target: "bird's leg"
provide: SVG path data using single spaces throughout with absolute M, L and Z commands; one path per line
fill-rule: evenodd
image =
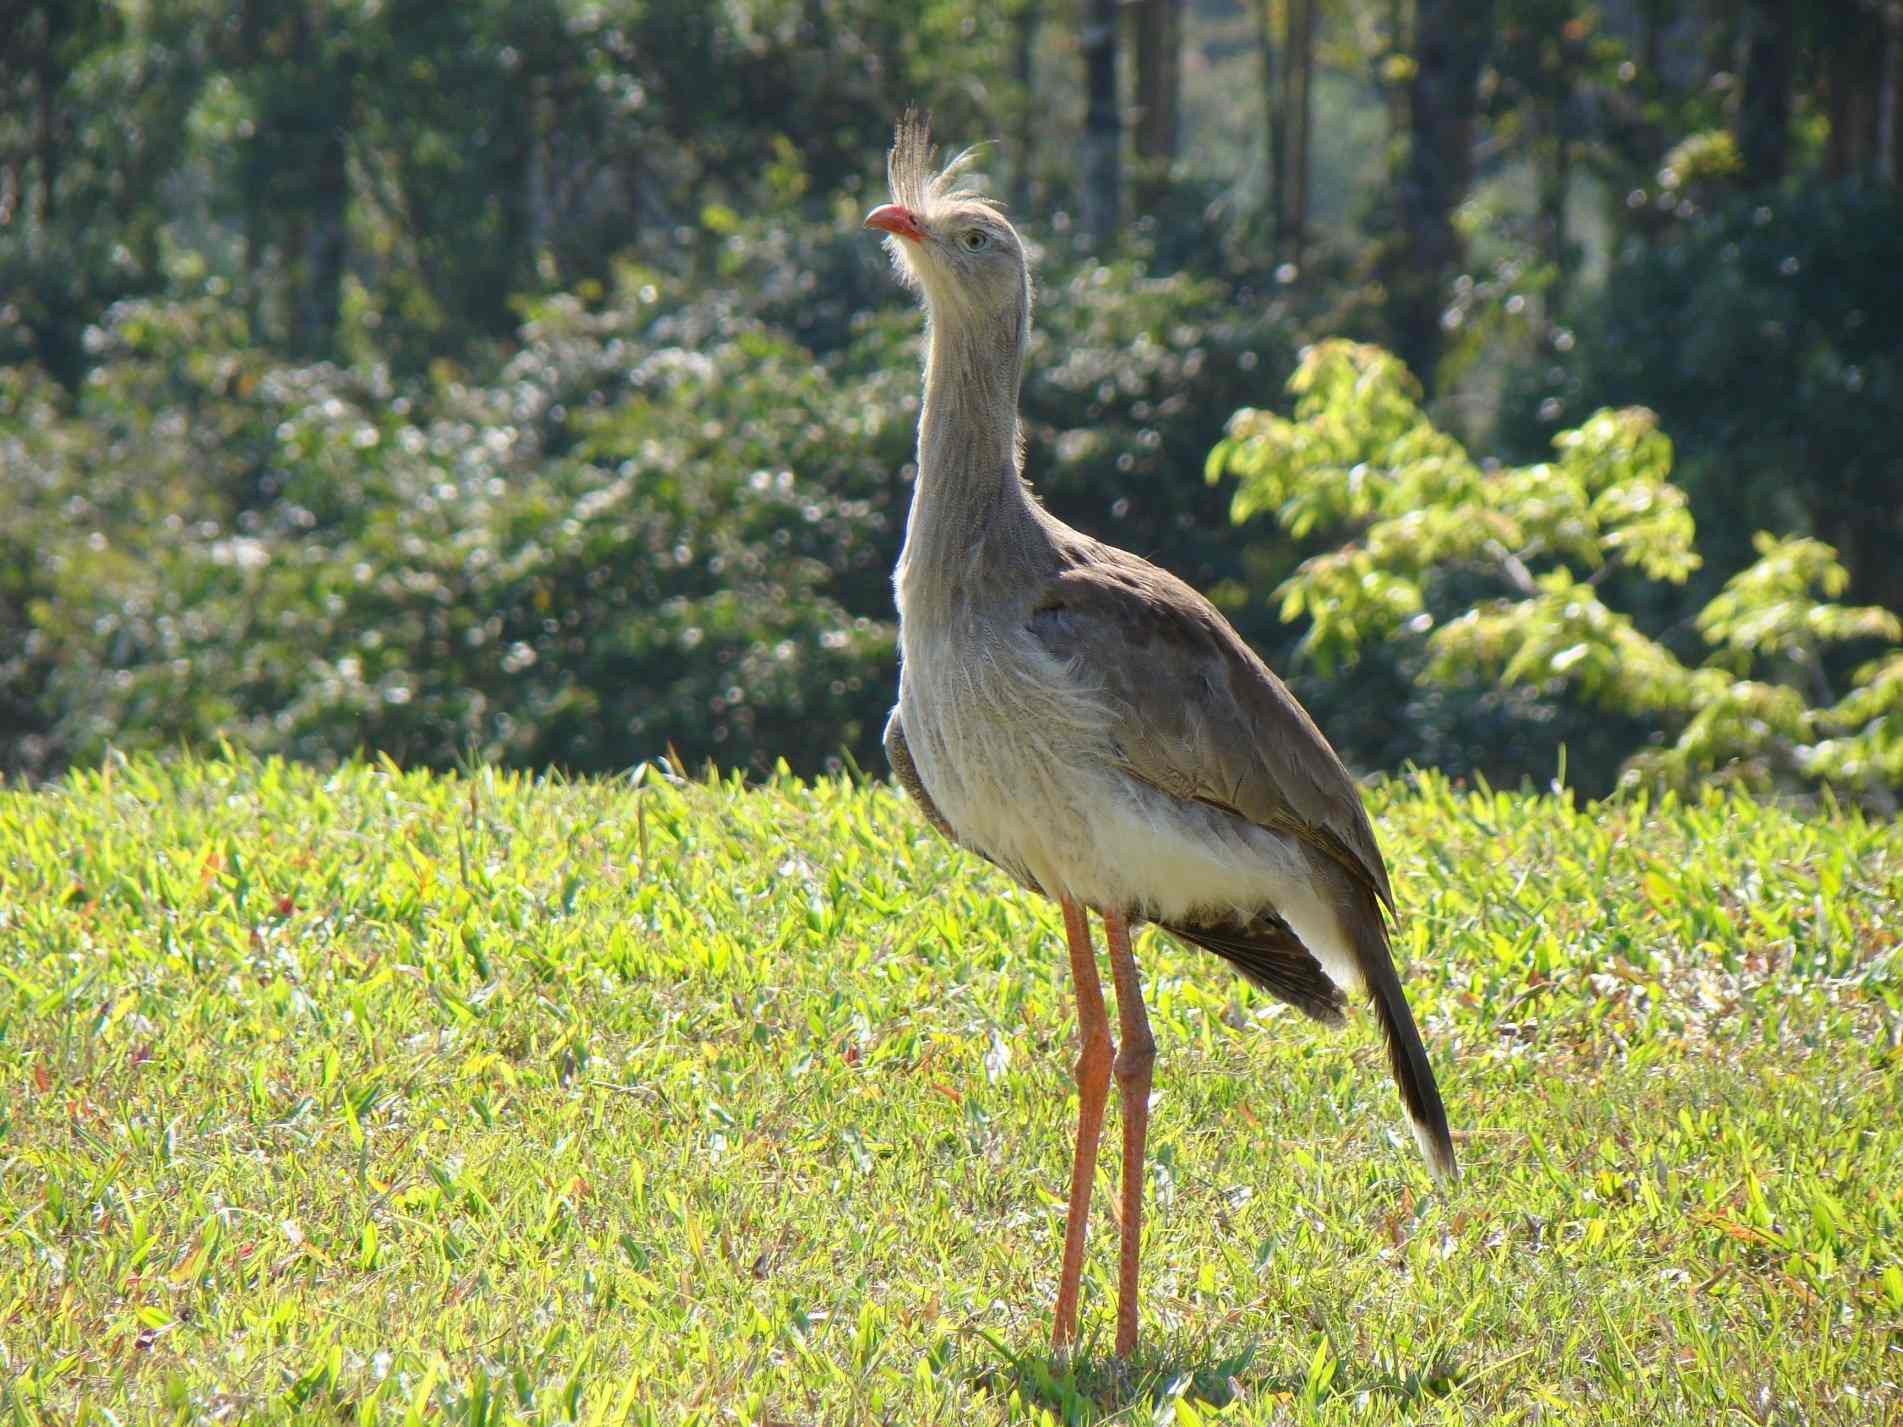
M 1053 1332 L 1053 1348 L 1062 1352 L 1075 1342 L 1079 1283 L 1083 1260 L 1090 1198 L 1114 1052 L 1085 909 L 1068 899 L 1061 900 L 1078 1009 L 1080 1048 L 1074 1070 L 1079 1094 L 1079 1112 L 1060 1281 Z
M 1121 1047 L 1113 1064 L 1121 1098 L 1124 1144 L 1122 1171 L 1118 1316 L 1115 1349 L 1117 1356 L 1127 1358 L 1136 1346 L 1138 1325 L 1138 1277 L 1145 1152 L 1155 1047 L 1142 997 L 1138 971 L 1130 943 L 1128 922 L 1122 915 L 1106 911 L 1104 919 L 1117 998 Z

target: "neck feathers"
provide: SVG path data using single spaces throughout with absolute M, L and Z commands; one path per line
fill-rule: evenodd
M 1028 314 L 1022 309 L 988 318 L 964 312 L 930 314 L 917 456 L 918 476 L 897 576 L 902 613 L 921 599 L 952 601 L 979 576 L 986 545 L 1032 521 L 1032 502 L 1023 485 L 1017 409 Z

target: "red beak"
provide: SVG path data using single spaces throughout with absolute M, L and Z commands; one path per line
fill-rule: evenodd
M 875 208 L 865 217 L 864 224 L 865 228 L 878 229 L 914 242 L 922 242 L 927 236 L 918 218 L 910 209 L 898 204 L 886 204 Z

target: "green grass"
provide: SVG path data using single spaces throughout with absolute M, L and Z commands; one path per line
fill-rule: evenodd
M 134 762 L 0 798 L 0 1402 L 16 1421 L 893 1422 L 1885 1422 L 1903 1419 L 1903 990 L 1895 922 L 1903 891 L 1903 831 L 1846 814 L 1805 816 L 1738 798 L 1574 808 L 1569 799 L 1463 792 L 1429 776 L 1372 795 L 1402 906 L 1401 957 L 1460 1139 L 1466 1178 L 1450 1200 L 1433 1195 L 1400 1116 L 1369 1016 L 1328 1034 L 1236 982 L 1218 962 L 1145 933 L 1138 945 L 1160 1049 L 1144 1264 L 1143 1350 L 1127 1373 L 1112 1365 L 1114 1149 L 1103 1158 L 1084 1290 L 1085 1353 L 1064 1368 L 1046 1350 L 1072 1125 L 1071 1010 L 1056 912 L 943 845 L 893 791 L 782 781 L 769 788 L 432 777 L 361 765 L 327 775 L 271 763 Z

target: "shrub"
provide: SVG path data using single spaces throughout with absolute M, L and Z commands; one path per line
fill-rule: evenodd
M 515 344 L 480 381 L 441 366 L 429 381 L 397 380 L 383 364 L 288 366 L 254 350 L 228 294 L 120 303 L 88 337 L 93 370 L 76 396 L 19 367 L 0 389 L 0 430 L 10 473 L 0 545 L 0 627 L 12 633 L 0 683 L 10 768 L 41 772 L 104 749 L 230 742 L 325 761 L 364 748 L 439 767 L 471 754 L 534 766 L 613 770 L 672 747 L 689 760 L 816 770 L 843 754 L 880 767 L 877 740 L 894 676 L 889 573 L 901 542 L 918 401 L 918 321 L 861 238 L 850 259 L 833 233 L 800 248 L 769 223 L 723 241 L 720 261 L 745 279 L 686 299 L 665 275 L 625 267 L 614 284 L 529 304 Z M 1221 499 L 1189 475 L 1243 388 L 1286 363 L 1276 314 L 1228 311 L 1217 288 L 1120 266 L 1049 279 L 1025 395 L 1030 471 L 1060 510 L 1218 587 L 1241 588 L 1251 554 L 1220 519 Z M 838 280 L 853 261 L 891 300 L 855 315 L 821 305 L 813 322 L 795 321 L 798 294 Z M 836 345 L 821 355 L 786 334 L 790 327 Z
M 1302 647 L 1325 666 L 1353 660 L 1369 645 L 1410 640 L 1424 653 L 1419 678 L 1446 686 L 1497 684 L 1563 694 L 1586 709 L 1656 721 L 1660 737 L 1627 764 L 1627 776 L 1679 784 L 1720 776 L 1760 785 L 1817 780 L 1844 783 L 1886 804 L 1903 761 L 1903 654 L 1894 650 L 1860 670 L 1850 696 L 1837 700 L 1825 676 L 1822 651 L 1830 645 L 1903 640 L 1903 622 L 1886 609 L 1837 605 L 1848 579 L 1830 547 L 1812 539 L 1755 536 L 1758 560 L 1732 576 L 1697 618 L 1710 654 L 1693 666 L 1601 596 L 1639 582 L 1683 582 L 1700 563 L 1686 496 L 1670 479 L 1672 447 L 1645 409 L 1603 410 L 1555 438 L 1556 459 L 1521 467 L 1480 464 L 1420 411 L 1418 386 L 1393 357 L 1375 348 L 1327 342 L 1309 352 L 1289 385 L 1297 400 L 1292 418 L 1242 410 L 1210 458 L 1210 475 L 1235 477 L 1234 518 L 1269 513 L 1292 532 L 1347 531 L 1348 542 L 1307 561 L 1282 589 L 1282 617 L 1308 621 Z
M 1502 439 L 1516 454 L 1532 456 L 1559 429 L 1598 407 L 1644 403 L 1673 434 L 1679 453 L 1677 481 L 1685 489 L 1716 568 L 1733 569 L 1751 559 L 1752 521 L 1771 511 L 1780 523 L 1823 538 L 1838 549 L 1861 597 L 1893 607 L 1903 605 L 1903 569 L 1891 556 L 1903 539 L 1903 512 L 1894 495 L 1903 479 L 1903 444 L 1893 414 L 1903 406 L 1903 349 L 1894 338 L 1894 314 L 1903 310 L 1903 197 L 1877 186 L 1813 183 L 1785 193 L 1722 197 L 1710 208 L 1688 204 L 1689 217 L 1622 245 L 1605 284 L 1573 317 L 1561 343 L 1515 373 L 1504 405 Z M 1681 174 L 1668 162 L 1666 176 L 1681 186 L 1711 163 L 1706 152 Z

